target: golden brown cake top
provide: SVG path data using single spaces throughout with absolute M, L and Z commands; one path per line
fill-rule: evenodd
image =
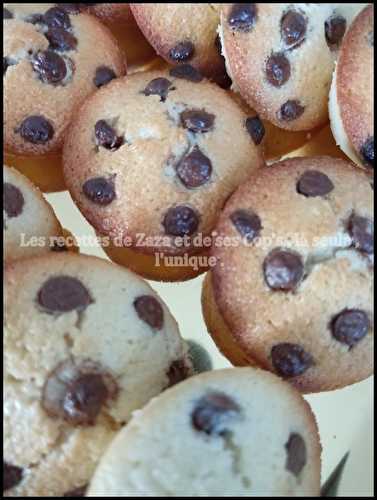
M 364 172 L 341 160 L 328 157 L 306 157 L 287 160 L 259 170 L 233 194 L 227 203 L 216 227 L 220 244 L 213 246 L 212 253 L 219 260 L 212 272 L 215 298 L 220 311 L 238 343 L 253 358 L 263 366 L 291 379 L 296 386 L 305 391 L 326 390 L 357 381 L 369 375 L 372 368 L 373 316 L 372 294 L 373 260 L 373 194 L 368 177 Z M 284 343 L 293 344 L 292 353 L 287 346 L 285 351 Z M 292 366 L 283 360 L 292 357 Z M 229 238 L 228 246 L 223 244 Z
M 4 67 L 3 72 L 4 94 L 4 125 L 5 147 L 9 152 L 28 155 L 41 154 L 59 150 L 72 114 L 87 96 L 99 87 L 114 78 L 125 73 L 125 60 L 111 34 L 95 17 L 83 13 L 73 12 L 67 7 L 55 7 L 51 4 L 6 4 L 4 24 Z
M 153 4 L 131 4 L 131 8 L 137 22 L 146 37 L 158 53 L 171 64 L 189 63 L 203 72 L 206 76 L 211 77 L 224 74 L 224 61 L 221 55 L 221 48 L 218 37 L 217 30 L 220 20 L 220 4 L 192 3 L 185 4 L 179 3 L 161 3 Z
M 269 3 L 241 4 L 224 4 L 221 16 L 221 29 L 224 54 L 229 72 L 235 87 L 247 101 L 260 115 L 279 127 L 291 130 L 309 130 L 325 123 L 328 118 L 328 96 L 334 64 L 342 38 L 354 15 L 361 7 L 357 4 Z
M 356 153 L 367 167 L 373 168 L 374 164 L 374 66 L 374 8 L 372 4 L 363 10 L 355 19 L 345 37 L 341 49 L 337 66 L 336 86 L 337 100 L 344 129 Z
M 85 216 L 97 231 L 141 252 L 151 253 L 160 248 L 173 253 L 182 253 L 195 250 L 191 245 L 176 246 L 177 240 L 185 237 L 193 240 L 197 234 L 209 234 L 227 197 L 255 169 L 264 164 L 261 148 L 255 145 L 247 129 L 247 116 L 224 90 L 205 80 L 191 66 L 176 66 L 169 72 L 142 72 L 113 82 L 89 98 L 74 119 L 64 149 L 64 172 L 67 185 L 74 199 Z M 138 245 L 138 235 L 155 238 L 150 245 Z

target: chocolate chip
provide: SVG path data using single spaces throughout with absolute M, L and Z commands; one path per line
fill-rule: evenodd
M 3 492 L 8 490 L 18 485 L 22 481 L 23 477 L 23 469 L 17 466 L 11 465 L 4 461 L 3 464 Z
M 334 189 L 334 185 L 327 175 L 319 171 L 313 170 L 307 170 L 299 179 L 297 183 L 296 188 L 298 193 L 308 197 L 324 196 L 328 194 Z
M 365 165 L 367 167 L 374 169 L 374 137 L 369 137 L 362 147 L 360 151 L 362 157 Z
M 40 24 L 44 24 L 44 17 L 43 15 L 38 13 L 34 13 L 34 14 L 29 15 L 23 20 L 27 23 L 34 24 L 32 25 Z
M 85 497 L 88 485 L 84 485 L 84 486 L 79 487 L 67 492 L 62 496 L 66 497 Z
M 143 295 L 136 298 L 133 304 L 139 318 L 150 326 L 154 329 L 159 330 L 163 327 L 164 315 L 162 307 L 158 300 L 152 296 L 148 295 Z
M 95 373 L 86 373 L 78 376 L 74 381 L 67 389 L 62 405 L 66 420 L 75 425 L 93 425 L 101 410 L 109 396 L 107 387 L 101 374 Z
M 229 431 L 228 427 L 240 416 L 240 407 L 232 398 L 221 392 L 210 392 L 199 400 L 196 404 L 191 416 L 192 424 L 195 430 L 209 435 L 218 436 L 223 436 Z
M 144 96 L 156 95 L 160 95 L 160 101 L 164 102 L 166 100 L 168 93 L 172 86 L 172 82 L 167 79 L 162 77 L 158 77 L 150 81 L 143 91 Z
M 238 31 L 246 32 L 250 31 L 253 27 L 256 21 L 257 13 L 257 9 L 256 4 L 252 3 L 251 4 L 235 3 L 232 7 L 228 16 L 228 24 L 231 29 Z
M 99 120 L 95 125 L 95 136 L 97 145 L 101 146 L 105 148 L 113 151 L 119 148 L 123 143 L 123 137 L 118 137 L 115 130 L 104 120 Z
M 50 417 L 60 418 L 72 425 L 94 425 L 96 420 L 102 409 L 106 405 L 109 400 L 114 399 L 118 395 L 119 389 L 115 379 L 98 364 L 88 359 L 83 360 L 78 364 L 76 360 L 72 357 L 62 362 L 49 374 L 44 385 L 42 393 L 41 406 Z
M 290 62 L 283 53 L 275 53 L 270 56 L 267 60 L 265 69 L 268 82 L 275 87 L 280 87 L 289 80 L 290 76 Z
M 301 105 L 298 100 L 287 100 L 281 107 L 278 113 L 278 119 L 282 121 L 291 121 L 300 117 L 304 113 L 305 107 Z
M 54 137 L 54 129 L 51 123 L 47 119 L 42 116 L 29 116 L 23 121 L 18 129 L 16 129 L 16 132 L 20 133 L 21 137 L 26 141 L 35 144 L 45 144 Z
M 307 460 L 306 446 L 304 441 L 301 435 L 297 433 L 291 433 L 285 447 L 287 455 L 285 469 L 293 473 L 297 478 L 306 464 Z
M 325 35 L 327 43 L 330 48 L 335 48 L 339 46 L 342 40 L 345 33 L 347 24 L 346 20 L 343 16 L 339 15 L 331 15 L 325 22 Z
M 176 66 L 169 71 L 170 76 L 181 79 L 184 79 L 193 82 L 197 83 L 202 81 L 203 77 L 199 71 L 190 65 L 188 64 L 181 64 L 183 65 Z
M 181 123 L 183 127 L 195 133 L 202 133 L 207 132 L 213 129 L 214 125 L 215 115 L 208 113 L 205 110 L 195 109 L 184 110 L 180 115 Z
M 50 278 L 44 283 L 38 292 L 37 296 L 37 300 L 40 306 L 48 313 L 63 313 L 75 310 L 83 311 L 90 304 L 93 302 L 87 289 L 80 280 L 70 276 L 65 276 L 63 275 Z
M 116 75 L 114 71 L 110 68 L 106 66 L 101 66 L 96 69 L 96 71 L 95 76 L 93 80 L 95 86 L 98 88 L 102 87 L 102 86 L 107 84 L 112 80 L 116 78 Z
M 58 7 L 51 7 L 44 15 L 44 20 L 49 28 L 62 28 L 68 30 L 71 26 L 69 16 L 65 9 Z
M 170 387 L 184 380 L 188 377 L 189 371 L 187 366 L 184 360 L 175 360 L 170 366 L 167 374 L 169 381 L 169 387 Z
M 22 193 L 19 188 L 10 183 L 6 182 L 3 185 L 3 209 L 6 213 L 9 218 L 17 217 L 22 213 L 24 204 L 24 198 Z
M 364 253 L 369 254 L 374 254 L 374 225 L 373 221 L 369 218 L 364 217 L 353 214 L 350 219 L 348 229 L 350 235 L 351 235 L 355 248 Z
M 352 347 L 356 344 L 363 338 L 366 336 L 370 327 L 370 322 L 368 316 L 364 311 L 357 309 L 345 309 L 334 318 L 331 323 L 331 331 L 334 338 L 340 342 Z
M 263 138 L 265 134 L 265 128 L 261 119 L 257 116 L 254 117 L 248 117 L 246 120 L 245 124 L 247 131 L 252 139 L 255 145 L 259 145 L 263 139 Z
M 14 18 L 13 17 L 13 14 L 6 8 L 3 8 L 3 20 L 10 19 Z
M 53 28 L 48 30 L 48 31 L 45 35 L 50 44 L 49 47 L 54 50 L 59 51 L 66 51 L 75 50 L 77 46 L 77 40 L 72 34 L 65 30 L 61 28 Z
M 191 208 L 185 205 L 178 205 L 167 210 L 162 223 L 165 229 L 165 233 L 169 235 L 182 237 L 187 235 L 187 237 L 195 233 L 199 225 L 199 218 L 196 212 Z
M 271 356 L 273 367 L 279 375 L 285 378 L 295 377 L 301 375 L 311 367 L 314 364 L 312 356 L 303 349 L 300 345 L 291 343 L 280 343 L 273 346 L 271 350 Z
M 288 48 L 295 48 L 299 46 L 304 41 L 306 33 L 308 20 L 303 14 L 298 12 L 294 10 L 288 10 L 283 16 L 281 20 L 281 36 L 283 41 Z
M 178 43 L 176 46 L 171 49 L 169 53 L 169 57 L 172 61 L 177 62 L 184 62 L 189 60 L 193 57 L 195 50 L 193 43 L 189 41 L 185 41 Z
M 212 170 L 212 164 L 209 158 L 201 152 L 198 146 L 195 146 L 193 150 L 190 153 L 183 157 L 176 167 L 177 176 L 186 188 L 190 189 L 199 187 L 208 182 L 211 176 Z
M 262 226 L 261 221 L 258 215 L 252 211 L 248 210 L 239 209 L 231 214 L 230 218 L 235 227 L 241 236 L 246 239 L 249 243 L 259 236 Z
M 33 70 L 37 72 L 41 80 L 45 83 L 52 84 L 56 84 L 60 83 L 64 80 L 67 75 L 67 67 L 65 62 L 63 58 L 51 50 L 48 50 L 43 52 L 39 52 L 32 61 Z
M 294 290 L 301 280 L 304 273 L 304 267 L 302 259 L 298 253 L 288 250 L 284 250 L 277 248 L 271 251 L 264 260 L 263 267 L 265 280 L 267 284 L 271 289 L 275 290 L 290 291 Z
M 111 179 L 107 179 L 103 177 L 98 177 L 89 179 L 83 184 L 83 192 L 86 197 L 91 201 L 96 204 L 101 205 L 107 205 L 111 203 L 116 197 L 115 187 L 113 182 Z

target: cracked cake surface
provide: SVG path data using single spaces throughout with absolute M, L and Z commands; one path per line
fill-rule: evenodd
M 64 150 L 64 173 L 67 185 L 74 200 L 84 215 L 98 232 L 141 253 L 151 254 L 160 249 L 170 253 L 194 251 L 192 239 L 198 234 L 209 235 L 214 226 L 218 212 L 231 192 L 255 169 L 264 164 L 261 148 L 256 145 L 246 126 L 247 116 L 223 90 L 207 82 L 192 66 L 176 66 L 168 72 L 151 72 L 139 73 L 114 81 L 88 99 L 73 122 Z M 138 233 L 155 238 L 154 243 L 138 247 Z M 190 244 L 179 247 L 175 238 L 191 238 Z
M 5 146 L 8 152 L 27 155 L 44 154 L 59 151 L 62 146 L 63 138 L 74 111 L 89 94 L 112 79 L 125 73 L 126 69 L 124 57 L 111 33 L 95 17 L 70 8 L 71 4 L 5 4 L 4 8 L 6 13 L 3 17 L 4 39 L 3 66 L 4 101 L 4 130 Z
M 108 495 L 121 496 L 246 496 L 273 495 L 296 496 L 315 496 L 319 494 L 321 449 L 315 420 L 308 405 L 297 391 L 268 372 L 247 367 L 212 371 L 193 377 L 156 398 L 141 410 L 135 413 L 129 425 L 120 432 L 108 448 L 96 471 L 86 496 L 95 497 Z
M 372 374 L 373 326 L 374 222 L 372 186 L 367 174 L 345 161 L 328 157 L 310 157 L 289 159 L 259 170 L 230 197 L 220 217 L 216 229 L 220 241 L 230 238 L 235 245 L 213 245 L 211 252 L 217 261 L 208 278 L 217 308 L 228 330 L 220 341 L 226 351 L 227 342 L 233 342 L 243 354 L 242 364 L 255 363 L 280 375 L 305 392 L 314 392 L 338 388 L 361 380 Z M 223 334 L 219 331 L 213 331 L 215 340 Z M 202 301 L 206 310 L 206 292 Z
M 131 413 L 169 386 L 190 375 L 192 368 L 186 345 L 180 336 L 176 322 L 165 305 L 147 283 L 128 271 L 96 257 L 70 255 L 66 253 L 15 262 L 7 265 L 5 273 L 4 376 L 4 470 L 7 496 L 62 495 L 87 484 L 102 453 L 116 432 L 130 419 Z

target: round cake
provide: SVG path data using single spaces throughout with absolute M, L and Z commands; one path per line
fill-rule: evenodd
M 221 4 L 191 3 L 186 4 L 168 3 L 137 3 L 131 5 L 132 12 L 140 28 L 157 53 L 166 60 L 169 64 L 176 65 L 189 63 L 208 77 L 213 79 L 225 88 L 229 86 L 231 82 L 226 74 L 224 60 L 221 54 L 221 46 L 217 30 L 220 20 Z
M 222 9 L 220 35 L 228 73 L 233 82 L 233 86 L 260 115 L 278 127 L 290 130 L 310 130 L 326 123 L 328 119 L 328 96 L 334 65 L 343 36 L 353 17 L 366 4 L 263 3 L 257 4 L 242 3 L 238 4 L 225 4 Z
M 175 384 L 191 374 L 192 368 L 186 344 L 179 335 L 178 326 L 165 305 L 148 284 L 128 271 L 97 257 L 79 256 L 67 252 L 13 262 L 5 267 L 4 384 L 4 491 L 6 496 L 74 496 L 70 492 L 87 484 L 100 458 L 117 431 L 130 419 L 131 413 L 169 386 Z
M 129 425 L 119 432 L 106 451 L 96 471 L 87 493 L 88 497 L 114 496 L 118 497 L 161 496 L 167 497 L 184 496 L 200 497 L 249 496 L 318 496 L 320 485 L 320 458 L 321 448 L 315 420 L 309 406 L 299 394 L 276 376 L 263 371 L 250 368 L 233 368 L 209 372 L 196 376 L 169 390 L 149 403 L 143 410 L 136 412 Z
M 4 39 L 3 70 L 4 98 L 4 145 L 7 156 L 7 163 L 18 168 L 23 168 L 23 173 L 28 174 L 35 184 L 49 191 L 63 188 L 61 181 L 61 168 L 57 165 L 64 138 L 73 114 L 88 95 L 117 76 L 123 75 L 126 69 L 124 57 L 110 32 L 93 16 L 68 8 L 69 4 L 63 4 L 59 7 L 48 4 L 5 4 L 3 15 Z M 34 168 L 26 168 L 29 158 L 33 163 Z M 48 178 L 46 183 L 46 169 Z
M 373 172 L 374 166 L 374 72 L 373 68 L 374 52 L 374 10 L 373 5 L 369 5 L 355 19 L 346 35 L 340 51 L 338 62 L 334 74 L 330 95 L 329 108 L 332 130 L 337 143 L 347 156 L 357 164 L 364 167 Z
M 224 90 L 206 80 L 192 66 L 177 66 L 166 72 L 141 72 L 116 80 L 90 97 L 77 114 L 70 128 L 64 150 L 64 173 L 67 187 L 82 213 L 102 237 L 104 249 L 111 258 L 148 278 L 171 281 L 191 278 L 208 269 L 204 258 L 188 262 L 189 257 L 206 254 L 210 245 L 208 239 L 224 203 L 233 190 L 264 162 L 257 129 L 251 125 L 247 116 Z M 180 262 L 166 261 L 170 257 L 180 257 Z
M 15 169 L 3 165 L 3 219 L 4 260 L 9 261 L 43 254 L 52 250 L 60 250 L 59 244 L 63 236 L 63 230 L 52 208 L 37 188 L 24 176 Z
M 286 379 L 303 392 L 320 392 L 346 386 L 364 379 L 373 373 L 373 313 L 374 231 L 373 193 L 368 176 L 361 170 L 342 160 L 329 157 L 306 157 L 289 159 L 261 169 L 249 178 L 229 199 L 219 219 L 211 252 L 217 263 L 206 276 L 202 299 L 204 316 L 210 333 L 224 355 L 235 365 L 256 364 Z

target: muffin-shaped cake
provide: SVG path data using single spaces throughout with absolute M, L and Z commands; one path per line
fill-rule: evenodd
M 345 37 L 341 49 L 333 79 L 330 95 L 329 109 L 332 129 L 337 143 L 347 156 L 357 164 L 365 167 L 370 170 L 374 170 L 374 69 L 373 65 L 374 55 L 374 8 L 372 4 L 363 10 L 355 19 Z
M 221 4 L 195 3 L 184 4 L 180 3 L 137 3 L 131 5 L 132 12 L 141 30 L 159 55 L 165 59 L 169 64 L 177 65 L 187 63 L 192 65 L 208 77 L 212 78 L 222 86 L 227 87 L 231 83 L 225 71 L 224 59 L 221 54 L 221 47 L 217 30 L 220 20 Z
M 39 255 L 52 251 L 58 251 L 66 248 L 64 232 L 51 207 L 37 188 L 24 176 L 15 169 L 3 165 L 3 221 L 4 261 L 12 260 Z
M 4 144 L 7 156 L 7 163 L 18 168 L 45 191 L 61 190 L 64 186 L 59 161 L 63 141 L 73 113 L 88 95 L 114 78 L 125 73 L 125 59 L 110 32 L 95 17 L 68 8 L 69 3 L 57 7 L 52 4 L 6 4 L 3 11 L 4 43 L 3 67 L 4 101 Z
M 100 457 L 118 429 L 128 421 L 133 411 L 166 388 L 191 374 L 191 364 L 186 345 L 180 336 L 176 322 L 162 301 L 145 282 L 128 271 L 101 259 L 87 256 L 77 256 L 68 252 L 13 262 L 5 267 L 4 385 L 4 488 L 6 496 L 79 496 L 68 493 L 87 484 Z
M 366 378 L 373 373 L 373 264 L 374 248 L 373 193 L 368 176 L 361 170 L 342 160 L 329 157 L 287 159 L 258 171 L 231 196 L 221 215 L 216 228 L 218 235 L 212 248 L 216 263 L 206 278 L 202 298 L 204 315 L 210 333 L 222 352 L 235 365 L 256 364 L 288 380 L 303 392 L 325 391 L 345 386 Z
M 207 268 L 207 261 L 197 257 L 206 253 L 210 245 L 209 238 L 224 202 L 234 189 L 264 162 L 252 128 L 248 127 L 248 117 L 225 91 L 214 84 L 207 82 L 192 66 L 176 66 L 168 72 L 142 72 L 114 81 L 90 97 L 79 110 L 67 136 L 64 151 L 64 173 L 67 186 L 79 208 L 102 238 L 104 249 L 112 259 L 129 267 L 147 278 L 172 281 L 191 278 Z
M 225 4 L 222 9 L 220 35 L 228 72 L 234 86 L 244 98 L 260 115 L 279 127 L 291 130 L 309 130 L 326 123 L 328 116 L 328 107 L 327 103 L 334 63 L 344 34 L 353 17 L 365 4 L 329 4 L 297 3 L 293 4 L 275 3 L 241 4 Z
M 299 393 L 273 375 L 263 371 L 250 368 L 233 368 L 214 371 L 194 377 L 167 391 L 134 415 L 129 425 L 119 433 L 106 451 L 95 473 L 87 494 L 90 497 L 113 496 L 131 497 L 148 496 L 235 497 L 252 496 L 318 496 L 320 485 L 320 457 L 321 449 L 316 423 L 309 406 Z

